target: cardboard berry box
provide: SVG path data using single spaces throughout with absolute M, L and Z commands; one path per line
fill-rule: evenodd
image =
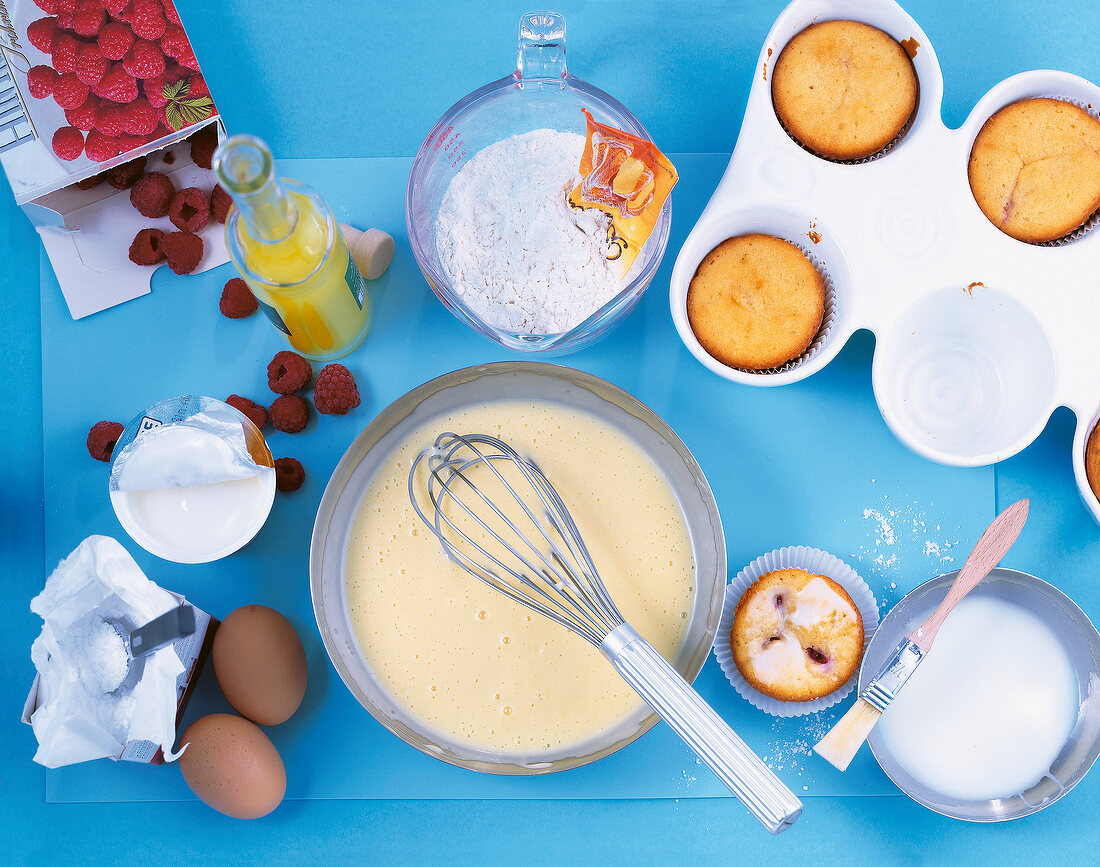
M 215 127 L 219 140 L 225 136 L 220 119 L 183 26 L 170 0 L 0 0 L 0 43 L 3 47 L 0 71 L 0 161 L 16 199 L 38 230 L 74 319 L 149 292 L 152 269 L 132 264 L 126 252 L 138 228 L 174 229 L 167 219 L 145 219 L 129 205 L 128 191 L 102 183 L 88 190 L 94 176 L 143 156 L 147 159 L 146 171 L 160 171 L 171 176 L 177 189 L 196 185 L 208 193 L 215 183 L 209 171 L 192 163 L 184 140 L 206 125 Z M 220 224 L 212 220 L 202 231 L 205 252 L 196 270 L 202 271 L 227 261 Z

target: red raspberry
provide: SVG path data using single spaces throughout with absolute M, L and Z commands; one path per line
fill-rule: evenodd
M 86 442 L 89 453 L 94 459 L 105 462 L 110 462 L 113 450 L 124 429 L 122 424 L 110 421 L 100 421 L 93 425 L 89 431 Z
M 54 81 L 58 76 L 52 67 L 45 65 L 38 65 L 31 68 L 27 74 L 28 89 L 32 96 L 38 99 L 42 99 L 52 95 Z
M 71 161 L 80 157 L 84 149 L 84 136 L 80 130 L 71 126 L 64 126 L 55 131 L 52 138 L 52 146 L 55 153 L 62 159 Z
M 265 407 L 247 398 L 233 394 L 226 398 L 225 403 L 235 408 L 245 415 L 257 428 L 262 430 L 266 424 L 268 419 L 268 414 Z
M 135 35 L 145 40 L 158 40 L 165 34 L 166 25 L 163 10 L 159 2 L 147 2 L 147 0 L 135 0 L 129 23 Z
M 217 123 L 211 123 L 189 136 L 191 160 L 198 166 L 205 169 L 211 169 L 213 155 L 219 145 Z
M 43 11 L 50 15 L 55 14 L 58 10 L 58 4 L 57 0 L 34 0 L 34 4 Z
M 170 268 L 177 274 L 191 273 L 197 268 L 202 258 L 204 250 L 203 240 L 200 236 L 186 232 L 170 232 L 163 238 L 162 247 Z
M 45 54 L 51 54 L 54 39 L 60 32 L 56 25 L 56 18 L 46 17 L 34 21 L 29 24 L 27 30 L 27 37 L 31 44 Z
M 190 83 L 187 98 L 198 98 L 211 95 L 202 73 L 196 72 L 190 76 Z
M 57 11 L 60 13 L 75 13 L 80 5 L 80 0 L 58 0 L 57 5 Z
M 57 25 L 60 30 L 69 31 L 73 29 L 75 22 L 75 12 L 59 9 L 57 13 Z
M 303 466 L 297 459 L 285 457 L 275 460 L 276 483 L 278 491 L 291 492 L 298 490 L 305 481 L 305 474 Z
M 288 395 L 305 388 L 309 383 L 313 375 L 312 367 L 306 359 L 294 352 L 288 350 L 284 350 L 277 353 L 267 367 L 268 384 L 273 392 Z
M 183 57 L 193 56 L 192 48 L 182 27 L 174 24 L 168 24 L 160 41 L 161 48 L 166 55 L 179 61 Z
M 243 279 L 239 278 L 232 278 L 224 286 L 219 305 L 221 313 L 228 318 L 235 319 L 245 318 L 255 312 L 258 308 L 258 302 Z
M 98 162 L 108 161 L 119 154 L 119 142 L 117 137 L 108 136 L 97 129 L 93 129 L 88 133 L 85 145 L 85 153 L 88 158 Z
M 100 30 L 97 39 L 97 43 L 103 56 L 112 60 L 122 60 L 126 55 L 135 41 L 133 34 L 129 27 L 123 23 L 116 21 L 107 22 Z
M 82 190 L 87 190 L 92 189 L 99 185 L 104 181 L 104 174 L 98 174 L 96 175 L 82 179 L 75 184 L 76 187 Z
M 174 197 L 170 205 L 168 216 L 172 223 L 182 231 L 199 232 L 208 222 L 210 211 L 209 200 L 203 191 L 196 187 L 189 187 L 180 190 Z
M 147 161 L 145 156 L 141 156 L 108 170 L 104 173 L 106 181 L 114 188 L 120 190 L 130 188 L 143 176 Z M 125 152 L 122 148 L 122 142 L 120 139 L 120 152 Z
M 161 108 L 167 104 L 167 100 L 163 94 L 163 90 L 167 82 L 166 77 L 162 74 L 155 77 L 147 78 L 142 81 L 142 88 L 148 102 L 155 108 Z
M 211 195 L 211 215 L 218 222 L 222 224 L 226 223 L 230 209 L 233 204 L 232 200 L 228 193 L 218 184 L 213 189 Z
M 181 21 L 179 15 L 174 6 L 172 0 L 164 0 L 163 5 L 163 10 L 166 21 L 178 26 L 181 26 Z
M 66 73 L 58 76 L 53 85 L 53 96 L 58 105 L 63 109 L 73 109 L 79 107 L 87 100 L 89 93 L 89 86 L 78 79 L 74 73 Z
M 318 376 L 314 388 L 314 405 L 319 413 L 345 415 L 349 410 L 359 406 L 361 402 L 359 392 L 354 379 L 345 366 L 338 364 L 329 364 L 324 367 Z
M 89 37 L 96 35 L 105 21 L 105 14 L 103 8 L 93 3 L 83 3 L 78 9 L 74 16 L 72 29 L 79 35 Z
M 165 232 L 156 228 L 144 228 L 137 233 L 129 249 L 129 259 L 136 264 L 146 266 L 156 265 L 165 258 L 162 246 Z
M 68 33 L 58 33 L 53 42 L 53 48 L 51 55 L 53 68 L 60 74 L 66 74 L 75 73 L 77 57 L 80 43 Z
M 121 107 L 115 103 L 108 100 L 100 101 L 95 123 L 95 128 L 106 135 L 115 136 L 121 135 L 123 122 Z
M 85 132 L 91 131 L 94 127 L 99 105 L 99 99 L 91 94 L 86 101 L 75 109 L 65 109 L 65 116 L 68 123 Z
M 136 80 L 124 70 L 121 64 L 115 64 L 104 76 L 94 92 L 99 96 L 118 103 L 127 104 L 137 98 L 138 88 Z
M 111 67 L 110 61 L 101 54 L 98 47 L 95 43 L 87 43 L 81 45 L 78 51 L 75 73 L 79 80 L 90 86 L 98 84 Z
M 130 0 L 102 0 L 102 4 L 109 15 L 115 18 L 120 18 L 124 10 L 129 4 Z
M 147 135 L 155 130 L 159 122 L 157 112 L 145 99 L 139 97 L 132 102 L 122 107 L 122 122 L 123 132 L 130 135 Z
M 288 433 L 296 433 L 302 431 L 307 425 L 309 418 L 309 404 L 304 398 L 295 394 L 283 394 L 276 398 L 269 408 L 269 418 L 276 429 Z
M 123 67 L 131 75 L 139 79 L 155 78 L 162 75 L 165 70 L 165 59 L 164 55 L 156 43 L 144 40 L 137 40 L 123 61 Z

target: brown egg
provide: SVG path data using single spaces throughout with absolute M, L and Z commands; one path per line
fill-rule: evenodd
M 298 708 L 304 696 L 307 684 L 307 663 L 302 643 L 295 629 L 285 617 L 273 609 L 259 605 L 247 605 L 235 610 L 225 617 L 215 634 L 212 651 L 212 661 L 217 680 L 226 698 L 239 713 L 260 725 L 276 725 L 285 722 Z
M 181 740 L 181 745 L 190 744 L 178 761 L 184 778 L 191 790 L 210 807 L 232 817 L 244 819 L 260 818 L 274 810 L 283 799 L 286 788 L 286 774 L 280 755 L 272 742 L 260 728 L 247 720 L 233 714 L 217 713 L 199 718 L 188 727 Z

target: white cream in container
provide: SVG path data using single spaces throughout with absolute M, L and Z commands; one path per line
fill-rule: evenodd
M 205 397 L 187 396 L 157 403 L 127 425 L 116 446 L 109 487 L 112 504 L 122 526 L 135 541 L 151 553 L 174 562 L 191 563 L 207 562 L 225 557 L 250 541 L 263 526 L 275 497 L 274 461 L 259 430 L 242 414 L 224 403 Z

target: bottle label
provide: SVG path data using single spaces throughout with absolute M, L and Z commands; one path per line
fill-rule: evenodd
M 348 267 L 345 276 L 345 281 L 359 309 L 362 310 L 365 297 L 365 282 L 353 258 L 349 255 Z
M 274 327 L 288 336 L 291 336 L 291 331 L 286 325 L 278 311 L 272 306 L 257 298 L 258 304 L 261 310 L 274 326 Z

